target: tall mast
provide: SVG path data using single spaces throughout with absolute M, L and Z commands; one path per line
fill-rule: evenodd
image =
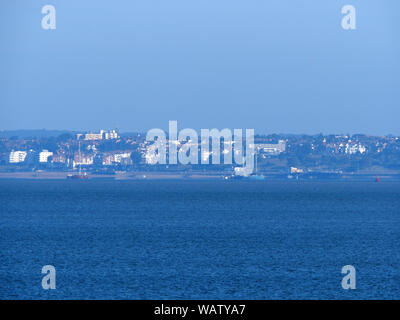
M 80 145 L 80 141 L 78 142 L 79 150 L 79 175 L 81 175 L 81 161 L 82 163 L 81 156 Z
M 256 164 L 255 173 L 257 176 L 258 172 L 258 146 L 256 147 L 255 158 L 255 166 Z

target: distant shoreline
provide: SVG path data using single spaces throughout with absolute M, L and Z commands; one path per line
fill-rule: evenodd
M 203 179 L 223 179 L 224 176 L 219 174 L 218 175 L 208 174 L 201 175 L 199 174 L 193 174 L 189 175 L 182 173 L 149 172 L 121 172 L 114 175 L 98 174 L 92 174 L 88 173 L 89 179 L 94 180 L 134 180 L 157 179 Z M 16 179 L 49 180 L 60 180 L 67 179 L 67 176 L 71 174 L 77 174 L 77 172 L 64 172 L 0 172 L 0 179 Z
M 232 179 L 232 176 L 222 172 L 214 173 L 201 173 L 191 172 L 187 173 L 179 172 L 175 172 L 171 173 L 167 172 L 147 172 L 118 172 L 112 175 L 102 174 L 94 174 L 88 173 L 89 180 L 174 180 L 238 180 L 236 179 Z M 68 175 L 75 174 L 77 173 L 75 172 L 53 171 L 55 172 L 0 172 L 0 180 L 18 179 L 33 180 L 66 180 Z M 365 173 L 357 174 L 343 174 L 340 176 L 320 176 L 316 173 L 314 176 L 310 175 L 299 176 L 299 181 L 355 181 L 374 182 L 376 178 L 376 174 L 369 174 Z M 271 173 L 264 176 L 265 177 L 263 181 L 298 181 L 294 175 L 290 179 L 287 174 L 275 174 Z M 400 181 L 400 175 L 394 174 L 381 174 L 379 176 L 381 181 Z M 246 181 L 253 180 L 246 178 L 242 181 Z

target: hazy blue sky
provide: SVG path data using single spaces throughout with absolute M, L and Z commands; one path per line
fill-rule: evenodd
M 167 128 L 169 120 L 178 120 L 178 128 L 254 128 L 257 133 L 341 133 L 400 134 L 400 1 L 396 0 L 271 0 L 61 0 L 1 0 L 0 8 L 0 129 L 76 129 L 92 130 L 117 127 L 124 131 L 145 131 L 156 127 Z M 357 31 L 344 31 L 341 26 L 341 7 L 350 3 L 357 8 Z M 41 7 L 49 3 L 56 7 L 57 30 L 42 30 L 41 25 Z

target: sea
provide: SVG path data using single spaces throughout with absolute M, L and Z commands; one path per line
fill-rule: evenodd
M 400 182 L 274 181 L 129 180 L 89 180 L 85 181 L 61 180 L 0 180 L 0 299 L 268 299 L 400 299 Z M 47 265 L 54 266 L 56 288 L 47 290 L 42 287 L 42 268 Z M 355 273 L 355 289 L 343 289 L 343 266 L 353 266 Z

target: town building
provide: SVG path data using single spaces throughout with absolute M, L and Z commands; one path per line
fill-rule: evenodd
M 277 144 L 259 144 L 258 146 L 258 150 L 262 151 L 265 153 L 272 155 L 278 155 L 281 153 L 285 152 L 286 148 L 286 142 L 283 140 L 279 140 Z
M 9 159 L 9 163 L 19 163 L 24 162 L 27 155 L 27 152 L 25 151 L 14 151 L 14 150 L 10 152 Z
M 117 153 L 109 154 L 103 157 L 103 165 L 111 165 L 117 163 L 123 164 L 124 165 L 128 165 L 132 164 L 131 156 L 131 152 L 125 152 L 123 153 Z
M 39 162 L 42 163 L 46 163 L 48 162 L 48 158 L 52 156 L 53 156 L 53 152 L 49 152 L 48 150 L 43 150 L 43 151 L 39 153 Z
M 108 131 L 102 130 L 101 129 L 99 133 L 91 133 L 81 134 L 77 134 L 77 138 L 78 140 L 83 138 L 85 140 L 103 140 L 118 139 L 119 137 L 118 132 L 115 130 L 110 130 Z
M 53 154 L 52 161 L 54 163 L 66 163 L 66 156 L 63 154 L 55 154 L 54 156 Z
M 366 147 L 360 144 L 346 144 L 345 153 L 348 154 L 354 154 L 358 153 L 362 154 L 366 152 Z
M 94 155 L 87 155 L 81 154 L 83 155 L 75 154 L 74 157 L 73 163 L 73 167 L 75 167 L 81 165 L 92 165 L 94 162 Z

